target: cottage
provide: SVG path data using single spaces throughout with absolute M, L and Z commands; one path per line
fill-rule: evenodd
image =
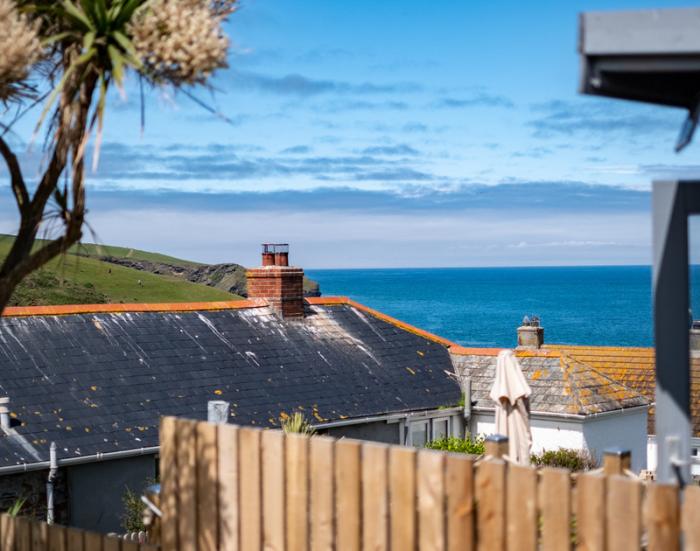
M 463 433 L 460 387 L 450 376 L 452 365 L 446 341 L 343 298 L 302 298 L 302 270 L 286 265 L 286 257 L 274 263 L 266 262 L 249 273 L 249 300 L 218 303 L 8 308 L 0 320 L 0 393 L 6 400 L 0 449 L 0 506 L 8 506 L 17 495 L 32 495 L 30 506 L 43 515 L 51 442 L 56 442 L 59 476 L 55 483 L 55 519 L 80 527 L 107 531 L 119 529 L 122 497 L 127 486 L 138 492 L 147 479 L 156 477 L 159 417 L 166 414 L 205 420 L 208 400 L 224 400 L 230 403 L 230 422 L 279 428 L 280 420 L 299 410 L 321 430 L 333 435 L 421 445 L 433 437 Z
M 623 448 L 632 451 L 632 469 L 637 472 L 647 467 L 647 417 L 650 400 L 637 390 L 615 380 L 584 358 L 571 353 L 572 347 L 552 345 L 544 346 L 542 327 L 526 326 L 519 327 L 516 354 L 532 392 L 530 399 L 533 453 L 562 447 L 588 451 L 599 460 L 604 450 L 611 448 Z M 468 428 L 473 434 L 491 434 L 494 427 L 494 404 L 488 395 L 494 379 L 496 359 L 499 349 L 469 348 L 453 346 L 450 350 L 457 375 L 463 387 L 471 389 L 471 413 Z
M 655 352 L 653 348 L 641 347 L 603 347 L 581 346 L 559 346 L 560 351 L 592 366 L 608 377 L 640 393 L 650 401 L 655 399 L 656 380 Z M 700 330 L 692 329 L 690 338 L 691 350 L 690 373 L 691 377 L 689 383 L 692 428 L 691 443 L 691 474 L 697 478 L 700 474 Z M 647 431 L 647 446 L 648 469 L 654 471 L 657 464 L 657 449 L 654 410 L 653 406 L 649 412 Z

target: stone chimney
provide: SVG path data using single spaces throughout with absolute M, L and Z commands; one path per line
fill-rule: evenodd
M 544 328 L 540 326 L 540 322 L 539 317 L 535 316 L 530 317 L 525 316 L 521 325 L 517 330 L 517 336 L 518 348 L 531 349 L 539 349 L 544 343 Z
M 283 318 L 302 318 L 304 314 L 303 279 L 304 273 L 301 268 L 289 266 L 288 258 L 289 248 L 288 244 L 272 244 L 268 243 L 262 245 L 262 266 L 247 271 L 247 290 L 248 298 L 258 298 L 265 299 L 276 312 Z

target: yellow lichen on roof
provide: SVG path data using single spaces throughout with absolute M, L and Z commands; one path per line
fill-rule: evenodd
M 616 382 L 643 395 L 650 401 L 655 400 L 655 349 L 648 347 L 623 347 L 567 345 L 546 345 L 546 349 L 568 356 L 579 362 L 585 363 Z M 691 395 L 691 413 L 694 435 L 700 436 L 700 358 L 692 358 L 690 387 Z M 649 417 L 648 428 L 650 433 L 655 433 L 654 407 L 649 409 Z
M 560 361 L 565 385 L 565 393 L 573 397 L 573 401 L 569 406 L 569 413 L 586 414 L 608 411 L 638 405 L 644 405 L 648 402 L 636 391 L 616 381 L 612 378 L 588 364 L 580 361 L 566 353 L 562 353 Z

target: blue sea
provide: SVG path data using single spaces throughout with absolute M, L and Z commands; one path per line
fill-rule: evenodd
M 525 315 L 538 315 L 545 330 L 545 341 L 551 343 L 635 346 L 651 346 L 653 342 L 651 271 L 650 266 L 607 266 L 599 267 L 376 269 L 306 270 L 307 275 L 320 283 L 323 295 L 345 295 L 368 306 L 466 346 L 493 347 L 513 347 L 516 342 L 516 328 Z M 691 268 L 691 281 L 693 310 L 700 316 L 700 265 Z

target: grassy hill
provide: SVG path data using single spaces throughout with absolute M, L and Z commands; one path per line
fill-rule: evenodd
M 217 288 L 189 282 L 180 278 L 164 275 L 158 275 L 101 261 L 98 257 L 109 254 L 137 259 L 197 266 L 199 264 L 158 254 L 118 247 L 102 247 L 95 245 L 80 245 L 67 254 L 52 261 L 40 270 L 30 275 L 17 289 L 11 300 L 11 305 L 39 305 L 62 304 L 165 302 L 215 301 L 238 299 L 239 296 Z M 0 236 L 0 259 L 6 255 L 12 242 L 13 236 Z
M 83 244 L 81 243 L 70 249 L 71 253 L 94 258 L 111 257 L 128 259 L 136 261 L 144 261 L 158 263 L 163 263 L 180 266 L 194 267 L 203 266 L 202 264 L 165 255 L 158 253 L 148 252 L 137 249 L 107 245 L 89 244 Z

